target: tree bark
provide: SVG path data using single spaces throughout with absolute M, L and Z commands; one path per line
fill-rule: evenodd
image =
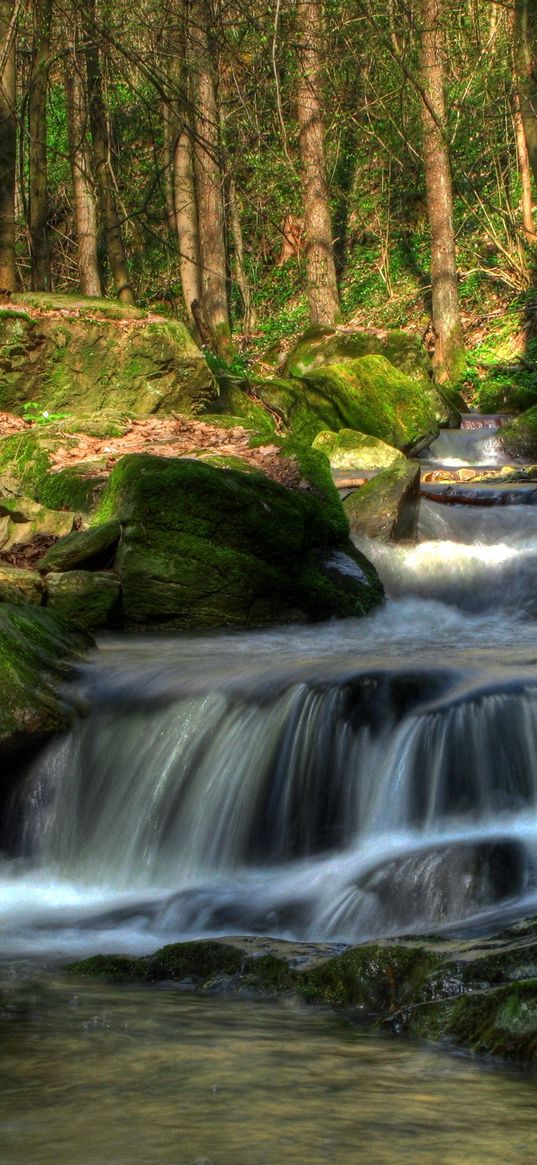
M 50 43 L 52 12 L 52 0 L 33 0 L 33 49 L 28 101 L 29 169 L 29 194 L 28 205 L 32 282 L 32 290 L 49 290 L 50 284 L 47 171 L 47 95 L 50 64 Z
M 66 35 L 65 80 L 70 158 L 74 199 L 77 237 L 79 280 L 82 294 L 95 297 L 102 296 L 102 291 L 98 259 L 97 212 L 88 140 L 89 118 L 86 88 L 78 40 L 77 16 L 73 7 L 70 14 L 72 24 Z
M 16 281 L 15 242 L 15 193 L 17 128 L 16 105 L 16 65 L 15 58 L 16 12 L 14 0 L 0 0 L 0 51 L 2 64 L 0 75 L 0 293 L 15 291 Z
M 304 212 L 304 247 L 311 324 L 332 324 L 340 317 L 340 307 L 332 238 L 332 231 L 326 174 L 323 113 L 321 96 L 322 78 L 322 25 L 320 0 L 298 0 L 296 7 L 299 74 L 297 100 L 302 188 Z
M 515 0 L 514 19 L 514 51 L 517 85 L 530 165 L 535 182 L 537 182 L 537 0 Z
M 228 186 L 228 202 L 231 232 L 233 243 L 233 252 L 236 281 L 239 289 L 243 305 L 243 328 L 245 333 L 249 333 L 255 322 L 255 311 L 252 304 L 251 290 L 244 262 L 244 243 L 239 203 L 234 179 L 230 176 Z
M 217 352 L 226 358 L 233 352 L 227 290 L 227 260 L 223 198 L 223 179 L 220 160 L 219 123 L 214 67 L 210 45 L 211 10 L 208 0 L 195 0 L 191 9 L 191 31 L 188 62 L 193 82 L 193 95 L 195 103 L 195 168 L 200 238 L 201 263 L 202 309 Z
M 134 306 L 135 300 L 131 284 L 115 196 L 115 182 L 112 165 L 110 136 L 107 113 L 103 93 L 103 85 L 99 50 L 95 40 L 96 32 L 95 0 L 87 0 L 86 37 L 86 59 L 90 123 L 95 167 L 95 173 L 108 259 L 119 301 Z
M 453 381 L 461 374 L 465 363 L 463 334 L 460 319 L 457 280 L 451 167 L 447 138 L 447 127 L 444 88 L 444 37 L 442 23 L 442 0 L 422 0 L 421 57 L 423 156 L 426 182 L 428 215 L 431 234 L 432 319 L 435 336 L 434 366 L 437 379 L 441 382 Z

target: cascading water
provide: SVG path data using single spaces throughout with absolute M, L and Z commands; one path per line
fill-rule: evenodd
M 147 950 L 185 936 L 245 932 L 316 940 L 355 941 L 374 936 L 458 926 L 487 926 L 537 907 L 537 629 L 534 584 L 537 549 L 537 510 L 509 505 L 484 511 L 428 502 L 423 505 L 420 540 L 416 547 L 368 546 L 391 595 L 385 607 L 366 619 L 313 627 L 216 636 L 129 638 L 103 641 L 99 656 L 82 671 L 78 684 L 89 713 L 64 740 L 52 743 L 33 768 L 13 807 L 14 856 L 3 866 L 1 921 L 5 951 Z

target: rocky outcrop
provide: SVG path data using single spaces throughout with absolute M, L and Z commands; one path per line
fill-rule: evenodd
M 104 409 L 124 410 L 131 416 L 176 410 L 189 415 L 198 412 L 217 397 L 216 384 L 203 356 L 181 323 L 107 301 L 33 293 L 17 295 L 15 304 L 3 308 L 0 317 L 0 408 L 21 412 L 25 402 L 33 401 L 49 412 L 63 411 L 80 415 L 95 414 Z
M 103 628 L 119 621 L 120 615 L 120 602 L 121 586 L 118 577 L 111 572 L 82 570 L 71 570 L 64 573 L 50 573 L 47 578 L 47 607 L 72 626 L 89 630 Z
M 352 492 L 343 502 L 353 536 L 390 541 L 413 541 L 417 536 L 420 495 L 420 463 L 402 459 L 380 473 L 371 481 Z

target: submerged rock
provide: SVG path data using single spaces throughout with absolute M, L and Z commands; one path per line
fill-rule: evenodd
M 342 504 L 349 520 L 351 531 L 354 535 L 387 541 L 412 541 L 417 537 L 420 495 L 420 463 L 404 460 L 396 462 L 389 468 L 381 472 L 372 480 L 351 493 Z
M 18 411 L 25 402 L 34 401 L 50 412 L 62 410 L 79 414 L 94 414 L 109 407 L 112 400 L 116 410 L 126 409 L 130 414 L 139 415 L 176 410 L 189 414 L 198 412 L 218 396 L 215 381 L 202 354 L 181 322 L 156 318 L 148 313 L 104 300 L 34 293 L 16 295 L 17 304 L 2 310 L 0 321 L 0 359 L 2 366 L 2 383 L 0 389 L 0 408 Z
M 98 516 L 107 519 L 118 517 L 123 530 L 115 564 L 122 585 L 124 617 L 129 624 L 165 623 L 187 628 L 233 625 L 247 626 L 366 613 L 382 599 L 382 587 L 373 568 L 348 540 L 348 525 L 324 460 L 309 452 L 309 467 L 318 462 L 317 484 L 304 482 L 304 489 L 287 489 L 259 473 L 222 469 L 189 459 L 163 459 L 142 454 L 125 457 L 112 472 Z M 359 568 L 358 576 L 351 579 L 347 571 L 326 569 L 325 562 L 335 549 L 343 551 Z
M 76 976 L 93 976 L 115 981 L 157 982 L 164 980 L 175 981 L 188 990 L 269 995 L 291 994 L 307 1002 L 351 1009 L 361 1023 L 379 1031 L 387 1027 L 395 1032 L 433 1040 L 448 1039 L 474 1053 L 525 1062 L 537 1062 L 537 920 L 517 924 L 494 938 L 468 940 L 440 938 L 378 942 L 342 950 L 328 944 L 298 944 L 262 938 L 239 938 L 171 944 L 149 956 L 134 959 L 121 956 L 97 956 L 70 965 L 69 972 Z

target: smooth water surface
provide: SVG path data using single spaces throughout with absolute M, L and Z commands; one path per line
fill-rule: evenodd
M 536 1079 L 524 1073 L 480 1067 L 467 1060 L 386 1039 L 364 1037 L 343 1020 L 313 1009 L 212 998 L 189 997 L 176 992 L 105 987 L 61 982 L 23 986 L 21 1018 L 1 1023 L 0 1066 L 5 1075 L 0 1096 L 0 1158 L 3 1165 L 257 1165 L 465 1165 L 512 1165 L 537 1158 Z

